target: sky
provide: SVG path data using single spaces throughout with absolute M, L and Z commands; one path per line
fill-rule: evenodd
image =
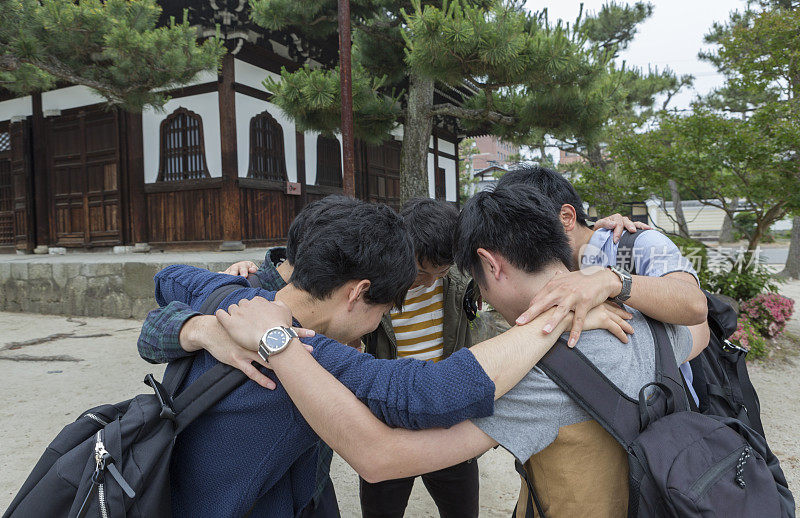
M 710 64 L 700 61 L 697 57 L 698 52 L 704 47 L 703 38 L 715 21 L 725 21 L 730 11 L 744 8 L 744 0 L 649 0 L 654 7 L 653 16 L 639 26 L 639 31 L 626 51 L 621 56 L 628 64 L 645 69 L 650 65 L 662 69 L 669 66 L 677 75 L 690 74 L 695 76 L 695 89 L 684 91 L 674 98 L 670 106 L 676 108 L 686 108 L 695 96 L 705 94 L 722 84 L 722 78 Z M 558 18 L 572 22 L 579 12 L 580 4 L 584 3 L 584 10 L 590 12 L 599 10 L 607 0 L 561 0 L 555 1 L 527 0 L 526 7 L 534 12 L 547 6 L 551 22 Z M 632 1 L 618 0 L 618 3 L 635 3 Z

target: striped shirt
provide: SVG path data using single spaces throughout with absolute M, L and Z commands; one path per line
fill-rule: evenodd
M 397 342 L 398 358 L 411 357 L 416 359 L 437 361 L 443 358 L 443 281 L 440 277 L 430 286 L 420 286 L 409 290 L 406 296 L 402 310 L 393 309 L 390 314 Z

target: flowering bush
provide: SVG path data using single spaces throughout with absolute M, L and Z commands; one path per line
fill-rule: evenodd
M 794 300 L 780 295 L 776 293 L 762 293 L 742 303 L 740 307 L 741 314 L 747 317 L 762 335 L 768 338 L 774 338 L 783 332 L 787 322 L 793 313 Z
M 738 319 L 737 329 L 729 339 L 733 343 L 749 350 L 748 359 L 755 359 L 764 357 L 767 353 L 767 341 L 761 334 L 753 323 L 749 319 L 746 315 L 741 314 Z

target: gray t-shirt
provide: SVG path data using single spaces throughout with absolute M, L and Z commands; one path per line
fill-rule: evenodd
M 549 445 L 555 440 L 561 427 L 592 419 L 537 366 L 532 369 L 521 382 L 496 402 L 494 416 L 473 420 L 474 424 L 523 462 Z M 635 332 L 630 337 L 629 344 L 622 344 L 616 337 L 604 330 L 583 331 L 577 347 L 602 372 L 628 396 L 636 398 L 642 386 L 655 380 L 655 349 L 654 340 L 646 320 L 638 311 L 626 307 L 634 316 L 631 322 Z M 686 327 L 666 324 L 666 330 L 673 347 L 677 364 L 683 363 L 691 352 L 693 338 Z

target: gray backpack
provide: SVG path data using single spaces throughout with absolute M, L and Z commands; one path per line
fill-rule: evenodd
M 795 517 L 794 501 L 778 461 L 768 447 L 763 436 L 734 418 L 705 415 L 690 411 L 671 344 L 662 323 L 648 319 L 656 346 L 656 381 L 642 387 L 637 400 L 628 397 L 606 377 L 577 349 L 570 349 L 561 341 L 537 364 L 549 377 L 622 445 L 629 458 L 629 517 L 726 517 Z M 517 469 L 527 482 L 530 495 L 526 516 L 532 517 L 534 505 L 541 518 L 547 516 L 523 467 L 517 461 Z M 646 397 L 647 387 L 654 387 L 651 397 Z
M 66 426 L 50 444 L 4 514 L 2 518 L 85 517 L 116 518 L 131 517 L 148 518 L 169 517 L 171 513 L 169 469 L 176 436 L 197 417 L 248 379 L 242 372 L 224 364 L 217 364 L 177 394 L 192 364 L 193 356 L 170 363 L 161 385 L 151 374 L 144 379 L 155 393 L 142 394 L 121 403 L 101 405 L 85 412 L 74 422 Z M 200 312 L 210 314 L 224 298 L 241 285 L 226 285 L 215 290 L 203 305 Z

